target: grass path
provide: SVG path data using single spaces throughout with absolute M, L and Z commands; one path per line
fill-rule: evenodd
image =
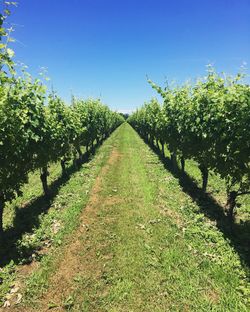
M 91 191 L 89 200 L 80 217 L 80 226 L 71 234 L 68 242 L 57 255 L 54 255 L 50 270 L 46 270 L 46 265 L 42 265 L 28 280 L 23 304 L 11 310 L 16 311 L 105 311 L 109 312 L 132 311 L 249 311 L 249 297 L 250 290 L 245 271 L 237 254 L 212 222 L 205 218 L 197 206 L 181 189 L 176 179 L 166 171 L 156 155 L 151 151 L 128 124 L 124 124 L 103 144 L 112 144 L 111 152 L 106 163 L 102 168 Z M 34 287 L 39 279 L 40 287 Z

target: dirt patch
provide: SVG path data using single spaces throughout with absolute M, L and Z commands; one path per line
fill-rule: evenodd
M 51 278 L 49 282 L 49 288 L 39 301 L 39 311 L 47 311 L 49 308 L 49 304 L 53 304 L 55 307 L 52 311 L 64 311 L 63 304 L 71 292 L 74 286 L 74 277 L 80 274 L 93 279 L 98 279 L 101 277 L 103 267 L 102 260 L 107 260 L 113 255 L 107 255 L 101 259 L 97 258 L 98 250 L 104 246 L 94 240 L 95 232 L 101 230 L 97 228 L 100 227 L 97 214 L 101 207 L 117 204 L 121 201 L 118 197 L 119 196 L 105 197 L 101 194 L 103 180 L 109 169 L 121 156 L 116 149 L 113 149 L 107 162 L 96 179 L 95 183 L 92 189 L 88 203 L 82 213 L 80 227 L 71 235 L 72 239 L 63 250 L 55 273 Z M 18 306 L 8 310 L 24 312 L 37 311 L 36 309 Z M 26 268 L 23 268 L 23 272 L 25 272 Z M 26 273 L 30 273 L 29 268 Z
M 107 164 L 112 165 L 113 163 L 117 161 L 117 159 L 121 157 L 122 156 L 121 152 L 120 154 L 116 148 L 115 147 L 112 151 L 107 163 Z M 105 170 L 105 166 L 103 169 Z
M 108 205 L 112 205 L 112 206 L 116 204 L 119 204 L 125 200 L 122 199 L 118 196 L 111 196 L 106 199 L 106 204 Z
M 33 272 L 33 271 L 39 267 L 39 262 L 33 261 L 29 264 L 27 264 L 23 265 L 17 269 L 18 274 L 22 279 L 22 277 L 26 277 Z
M 204 297 L 208 300 L 213 304 L 217 304 L 219 302 L 220 298 L 219 294 L 214 290 L 210 289 L 208 290 L 204 293 Z
M 179 214 L 175 211 L 173 209 L 169 209 L 165 207 L 161 209 L 162 214 L 168 217 L 173 220 L 173 222 L 177 224 L 179 226 L 183 226 L 184 222 L 183 219 L 180 214 Z

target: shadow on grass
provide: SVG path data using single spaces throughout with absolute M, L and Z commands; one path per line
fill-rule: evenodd
M 205 192 L 198 186 L 196 181 L 190 176 L 179 168 L 174 166 L 170 158 L 163 156 L 161 151 L 155 146 L 153 146 L 144 140 L 147 145 L 156 153 L 166 169 L 171 172 L 172 175 L 179 180 L 179 183 L 185 193 L 190 196 L 193 200 L 199 207 L 201 212 L 207 217 L 211 220 L 216 222 L 216 226 L 223 234 L 225 239 L 229 240 L 230 244 L 238 254 L 241 260 L 242 265 L 247 269 L 247 273 L 249 278 L 250 258 L 250 220 L 243 221 L 240 223 L 236 223 L 232 224 L 231 222 L 225 214 L 223 206 L 220 205 L 213 196 Z
M 32 233 L 34 229 L 39 228 L 41 220 L 39 216 L 43 213 L 47 213 L 52 205 L 55 198 L 58 194 L 61 187 L 67 183 L 75 172 L 79 171 L 82 165 L 89 162 L 103 142 L 95 145 L 91 152 L 84 153 L 81 160 L 77 160 L 77 164 L 73 164 L 66 168 L 66 174 L 60 176 L 49 185 L 50 195 L 49 199 L 42 195 L 29 202 L 25 207 L 15 207 L 15 215 L 12 227 L 8 228 L 4 233 L 3 239 L 1 243 L 0 254 L 0 268 L 12 261 L 17 264 L 20 263 L 28 263 L 32 261 L 32 255 L 35 251 L 36 247 L 19 245 L 18 242 L 25 233 Z

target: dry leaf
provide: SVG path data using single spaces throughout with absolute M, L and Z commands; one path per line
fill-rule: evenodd
M 3 307 L 6 308 L 10 307 L 10 301 L 6 300 L 4 303 Z

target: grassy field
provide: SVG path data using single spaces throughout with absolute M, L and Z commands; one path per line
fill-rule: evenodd
M 6 210 L 5 221 L 7 236 L 13 245 L 3 257 L 1 274 L 2 282 L 0 294 L 3 302 L 8 299 L 11 305 L 9 310 L 20 311 L 103 311 L 111 312 L 130 311 L 249 311 L 250 307 L 249 262 L 249 254 L 245 216 L 249 213 L 247 209 L 248 198 L 243 204 L 242 210 L 234 234 L 230 231 L 220 209 L 220 205 L 207 196 L 196 193 L 194 177 L 199 183 L 199 174 L 194 163 L 190 162 L 186 165 L 189 176 L 184 178 L 172 170 L 171 165 L 167 159 L 163 160 L 147 145 L 129 125 L 125 123 L 114 132 L 111 136 L 97 151 L 95 157 L 83 165 L 79 171 L 72 172 L 70 179 L 64 181 L 60 180 L 59 166 L 55 165 L 52 169 L 51 178 L 59 180 L 54 187 L 54 198 L 48 205 L 42 197 L 37 175 L 32 176 L 29 184 L 25 187 L 24 196 L 20 198 Z M 224 191 L 217 177 L 210 178 L 209 191 L 218 189 L 217 194 L 221 199 Z M 12 229 L 17 220 L 26 220 L 18 231 Z M 212 187 L 213 179 L 217 180 L 216 185 Z

